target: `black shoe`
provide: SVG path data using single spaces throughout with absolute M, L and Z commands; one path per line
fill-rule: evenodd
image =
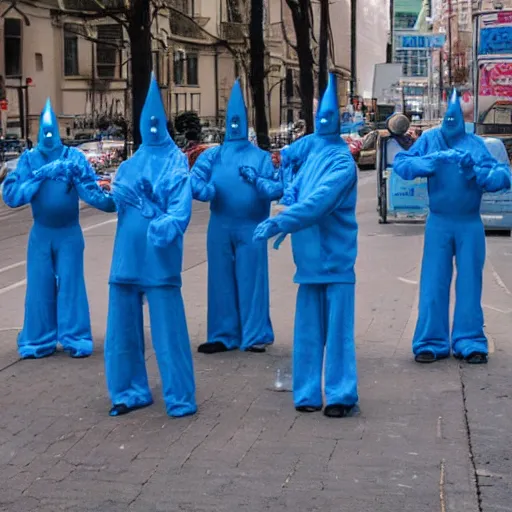
M 296 409 L 296 411 L 304 413 L 311 413 L 320 411 L 323 408 L 320 406 L 297 406 Z
M 198 351 L 200 353 L 207 354 L 211 354 L 224 352 L 228 351 L 228 348 L 221 342 L 207 342 L 200 345 L 199 344 Z
M 109 412 L 109 415 L 115 417 L 115 416 L 119 416 L 127 414 L 135 410 L 147 407 L 153 404 L 152 403 L 152 402 L 146 404 L 129 407 L 125 404 L 121 403 L 122 404 L 117 404 L 112 407 Z
M 325 407 L 324 411 L 324 415 L 328 417 L 335 418 L 342 418 L 348 416 L 354 408 L 356 406 L 348 406 L 341 404 L 333 404 Z
M 246 350 L 247 352 L 260 353 L 265 353 L 266 351 L 266 350 L 265 346 L 261 345 L 254 345 L 252 346 L 247 348 Z
M 437 361 L 449 358 L 449 353 L 442 355 L 436 355 L 434 351 L 427 349 L 417 354 L 414 359 L 417 363 L 424 364 L 428 364 Z
M 485 353 L 476 351 L 471 353 L 466 357 L 465 358 L 460 355 L 455 355 L 454 357 L 459 360 L 463 360 L 467 362 L 469 364 L 487 364 L 488 362 L 488 355 Z

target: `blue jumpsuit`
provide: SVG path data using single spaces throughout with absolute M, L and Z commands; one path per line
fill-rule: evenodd
M 199 347 L 199 352 L 208 353 L 237 349 L 245 351 L 264 351 L 263 345 L 272 344 L 274 337 L 269 310 L 270 304 L 269 297 L 267 244 L 263 241 L 253 242 L 252 237 L 255 227 L 269 215 L 271 200 L 277 198 L 266 193 L 264 188 L 259 190 L 245 182 L 241 174 L 241 167 L 247 167 L 258 176 L 269 178 L 274 177 L 274 168 L 269 154 L 252 145 L 248 138 L 247 120 L 244 101 L 238 80 L 234 85 L 228 107 L 226 136 L 223 145 L 205 151 L 197 160 L 192 170 L 192 186 L 194 198 L 204 202 L 209 201 L 211 213 L 207 237 L 208 275 L 208 313 L 207 342 Z
M 22 154 L 16 170 L 9 174 L 4 183 L 3 198 L 7 205 L 14 208 L 30 203 L 32 208 L 34 223 L 29 235 L 27 257 L 27 282 L 24 326 L 18 337 L 18 349 L 21 359 L 46 357 L 54 353 L 58 343 L 73 357 L 87 357 L 93 352 L 93 344 L 83 265 L 84 240 L 79 221 L 79 198 L 92 206 L 107 212 L 116 211 L 113 199 L 98 186 L 95 173 L 87 161 L 85 155 L 77 149 L 63 146 L 58 137 L 58 126 L 48 101 L 43 113 L 48 112 L 51 119 L 47 128 L 41 121 L 41 129 L 54 130 L 52 147 L 45 146 L 41 133 L 38 147 Z
M 133 156 L 119 166 L 113 186 L 113 192 L 118 208 L 118 223 L 115 237 L 110 279 L 109 305 L 105 346 L 105 362 L 107 386 L 113 406 L 109 415 L 116 416 L 153 404 L 146 371 L 143 314 L 143 296 L 147 296 L 151 320 L 151 335 L 162 382 L 162 391 L 168 415 L 178 417 L 193 414 L 197 411 L 192 355 L 181 289 L 183 238 L 191 217 L 192 197 L 187 158 L 177 147 L 167 133 L 165 113 L 156 81 L 153 77 L 141 117 L 141 131 L 143 143 Z
M 293 390 L 295 407 L 301 411 L 308 412 L 321 409 L 323 404 L 322 391 L 322 371 L 325 367 L 325 415 L 336 417 L 346 416 L 358 401 L 356 357 L 354 332 L 355 272 L 358 227 L 356 219 L 357 183 L 357 169 L 348 147 L 339 136 L 339 113 L 335 79 L 330 75 L 329 83 L 318 110 L 316 132 L 310 137 L 311 147 L 299 171 L 287 191 L 289 208 L 259 225 L 254 234 L 255 240 L 267 239 L 280 234 L 292 233 L 293 256 L 297 269 L 294 281 L 299 284 L 295 320 L 293 359 Z M 302 145 L 294 143 L 283 152 L 283 162 L 301 160 Z
M 404 179 L 410 180 L 427 176 L 430 212 L 426 224 L 420 288 L 419 315 L 413 341 L 413 352 L 418 362 L 426 362 L 449 357 L 451 347 L 455 357 L 471 360 L 474 355 L 479 355 L 485 359 L 488 352 L 481 301 L 482 289 L 482 277 L 485 259 L 485 234 L 480 215 L 481 198 L 484 191 L 493 192 L 510 188 L 510 170 L 508 165 L 500 164 L 490 155 L 482 139 L 474 134 L 466 134 L 459 102 L 455 97 L 451 101 L 443 126 L 425 132 L 409 151 L 399 153 L 394 159 L 393 170 Z M 457 267 L 456 300 L 450 347 L 449 318 L 449 303 L 454 257 Z

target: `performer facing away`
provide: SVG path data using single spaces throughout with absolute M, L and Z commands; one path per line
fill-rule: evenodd
M 207 342 L 199 346 L 199 352 L 209 354 L 237 349 L 255 352 L 265 352 L 265 345 L 273 343 L 274 337 L 269 310 L 268 258 L 266 242 L 251 240 L 256 225 L 269 216 L 271 197 L 245 182 L 240 175 L 240 168 L 245 166 L 255 175 L 272 178 L 275 172 L 270 155 L 251 144 L 248 138 L 248 125 L 246 109 L 239 81 L 235 81 L 227 109 L 225 140 L 222 145 L 205 151 L 198 159 L 192 169 L 192 184 L 194 199 L 210 203 L 211 214 L 207 237 L 208 273 L 208 315 Z
M 192 199 L 187 159 L 171 139 L 166 126 L 166 117 L 157 82 L 153 75 L 140 120 L 142 144 L 132 157 L 120 165 L 113 186 L 113 191 L 118 211 L 118 221 L 110 277 L 110 291 L 105 350 L 106 381 L 113 406 L 109 415 L 116 416 L 153 404 L 152 396 L 148 383 L 144 354 L 143 295 L 147 297 L 151 319 L 152 340 L 162 381 L 162 390 L 167 412 L 171 416 L 184 416 L 196 413 L 195 388 L 192 357 L 181 289 L 183 238 L 191 217 Z
M 428 177 L 429 207 L 430 211 L 426 224 L 420 287 L 419 315 L 413 341 L 413 352 L 418 363 L 428 363 L 449 357 L 451 348 L 455 357 L 474 364 L 487 362 L 488 354 L 487 339 L 483 329 L 484 321 L 481 303 L 483 270 L 485 259 L 485 231 L 480 215 L 480 206 L 483 193 L 509 189 L 511 182 L 509 165 L 498 163 L 490 154 L 482 138 L 466 132 L 463 115 L 455 89 L 441 127 L 426 131 L 408 152 L 397 153 L 392 169 L 405 180 L 412 180 L 418 177 Z M 454 256 L 457 265 L 456 300 L 450 347 L 449 318 L 449 300 Z
M 27 283 L 24 326 L 18 337 L 18 350 L 21 359 L 46 357 L 55 353 L 58 342 L 73 358 L 86 357 L 92 353 L 93 346 L 83 264 L 84 240 L 79 221 L 79 198 L 96 208 L 108 212 L 115 212 L 115 204 L 111 196 L 100 188 L 96 180 L 96 175 L 83 153 L 75 148 L 64 146 L 60 138 L 57 120 L 48 99 L 41 114 L 38 143 L 35 149 L 26 151 L 21 155 L 17 168 L 4 180 L 3 199 L 12 209 L 31 203 L 34 223 L 29 236 L 27 258 Z
M 294 280 L 299 284 L 295 322 L 293 357 L 293 389 L 295 408 L 302 413 L 322 410 L 322 372 L 325 362 L 325 393 L 326 403 L 324 414 L 331 417 L 347 416 L 358 402 L 354 327 L 355 264 L 357 253 L 357 238 L 358 228 L 355 214 L 357 194 L 357 169 L 348 147 L 340 136 L 340 122 L 336 78 L 330 74 L 328 86 L 317 111 L 315 133 L 306 140 L 291 144 L 283 153 L 283 161 L 302 161 L 302 165 L 284 196 L 288 208 L 276 216 L 261 223 L 254 232 L 254 240 L 264 240 L 280 234 L 292 233 L 292 250 L 297 270 Z M 306 155 L 302 154 L 306 143 L 311 146 Z

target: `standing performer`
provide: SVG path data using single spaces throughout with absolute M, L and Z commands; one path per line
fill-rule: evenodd
M 196 413 L 195 387 L 192 356 L 181 290 L 182 278 L 183 236 L 191 218 L 192 198 L 187 159 L 172 140 L 167 129 L 166 118 L 158 84 L 153 75 L 140 120 L 142 144 L 132 157 L 119 166 L 113 186 L 113 192 L 118 208 L 118 221 L 110 277 L 110 291 L 105 350 L 106 381 L 113 405 L 110 416 L 122 415 L 153 403 L 152 395 L 149 387 L 144 356 L 143 295 L 147 297 L 150 312 L 152 340 L 162 381 L 162 390 L 168 416 L 184 416 Z
M 265 352 L 265 345 L 274 343 L 274 335 L 270 319 L 267 244 L 261 241 L 253 242 L 252 237 L 255 227 L 269 215 L 271 200 L 275 198 L 245 182 L 240 173 L 245 172 L 254 179 L 259 176 L 272 178 L 275 173 L 270 154 L 252 145 L 248 138 L 248 125 L 246 109 L 239 81 L 235 81 L 227 109 L 225 140 L 222 145 L 205 151 L 197 160 L 192 170 L 192 184 L 194 199 L 210 203 L 211 214 L 207 237 L 208 269 L 208 341 L 199 346 L 198 352 L 209 354 L 237 349 L 255 352 Z
M 103 191 L 97 183 L 95 173 L 82 152 L 75 148 L 64 146 L 60 138 L 57 120 L 48 98 L 40 118 L 39 137 L 37 147 L 22 154 L 16 169 L 6 177 L 3 188 L 3 199 L 8 206 L 15 208 L 31 203 L 34 223 L 29 236 L 27 260 L 27 284 L 24 327 L 18 337 L 18 350 L 21 359 L 46 357 L 55 353 L 58 342 L 73 358 L 88 357 L 93 352 L 93 344 L 83 265 L 84 240 L 79 221 L 79 198 L 92 206 L 107 212 L 115 212 L 115 204 L 111 196 Z
M 509 166 L 497 162 L 490 154 L 481 138 L 465 131 L 463 115 L 455 89 L 441 127 L 425 131 L 408 152 L 397 153 L 392 168 L 402 179 L 411 180 L 421 177 L 428 177 L 429 206 L 430 210 L 426 225 L 420 289 L 419 315 L 413 341 L 413 352 L 418 363 L 428 363 L 449 357 L 451 347 L 455 357 L 474 364 L 487 362 L 488 354 L 487 339 L 483 329 L 484 321 L 481 303 L 483 270 L 485 259 L 485 231 L 480 215 L 481 198 L 484 192 L 494 192 L 510 188 L 511 183 Z M 449 302 L 454 256 L 457 264 L 456 301 L 450 347 L 449 318 Z
M 310 149 L 306 156 L 302 154 L 304 141 L 292 144 L 283 153 L 283 160 L 294 161 L 298 155 L 303 164 L 285 194 L 287 208 L 282 213 L 261 223 L 254 232 L 254 240 L 264 240 L 280 234 L 281 238 L 288 233 L 292 233 L 292 250 L 297 270 L 294 280 L 299 284 L 295 322 L 293 357 L 293 388 L 295 408 L 302 413 L 322 410 L 322 371 L 325 365 L 325 393 L 326 403 L 324 414 L 331 417 L 347 416 L 358 402 L 356 360 L 354 329 L 355 264 L 357 253 L 358 226 L 356 220 L 357 180 L 357 168 L 347 145 L 340 137 L 340 119 L 335 76 L 330 75 L 328 85 L 317 112 L 315 134 L 309 138 Z M 295 155 L 296 147 L 300 153 Z

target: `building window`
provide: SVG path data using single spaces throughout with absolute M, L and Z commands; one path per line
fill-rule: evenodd
M 174 81 L 175 85 L 184 85 L 185 63 L 185 55 L 183 51 L 176 51 L 174 54 Z
M 12 18 L 6 18 L 4 22 L 4 46 L 5 68 L 5 73 L 7 77 L 16 77 L 21 76 L 22 72 L 21 53 L 21 20 Z
M 186 58 L 187 66 L 187 85 L 199 85 L 198 76 L 198 56 L 191 54 L 187 54 L 187 60 Z
M 186 101 L 187 97 L 186 93 L 175 93 L 175 113 L 178 114 L 187 110 L 187 108 Z
M 174 0 L 171 2 L 171 6 L 183 13 L 184 14 L 193 17 L 195 13 L 195 0 Z
M 43 71 L 43 55 L 40 53 L 35 53 L 35 67 L 37 72 Z
M 97 76 L 100 78 L 112 79 L 119 78 L 120 74 L 120 47 L 122 43 L 122 26 L 115 24 L 111 25 L 97 25 L 98 32 L 97 37 L 99 41 L 96 46 L 96 53 L 97 61 L 96 65 L 97 71 Z
M 78 57 L 78 39 L 77 30 L 75 30 L 73 25 L 69 24 L 64 24 L 64 76 L 79 76 Z
M 289 68 L 286 72 L 286 83 L 285 81 L 286 96 L 289 100 L 290 99 L 294 97 L 294 79 L 293 70 Z
M 397 49 L 395 56 L 395 62 L 403 64 L 403 75 L 407 77 L 424 77 L 428 76 L 428 50 L 415 50 Z
M 200 99 L 201 95 L 198 93 L 194 93 L 190 95 L 191 97 L 191 110 L 197 113 L 198 114 L 200 114 L 201 105 L 200 103 Z

